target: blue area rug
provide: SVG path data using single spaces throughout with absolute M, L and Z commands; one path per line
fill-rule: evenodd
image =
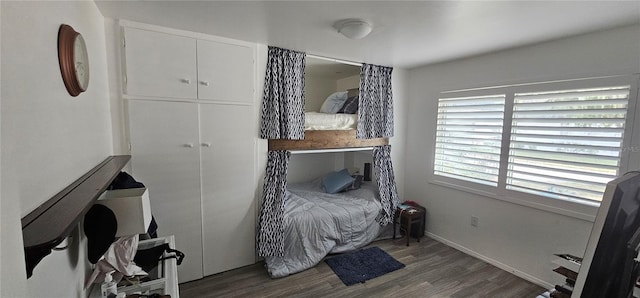
M 325 261 L 344 284 L 348 286 L 359 283 L 363 283 L 368 280 L 405 267 L 406 266 L 398 261 L 381 249 L 377 247 L 368 248 L 336 256 L 326 260 Z

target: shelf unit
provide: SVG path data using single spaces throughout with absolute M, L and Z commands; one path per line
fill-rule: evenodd
M 102 162 L 27 215 L 21 219 L 24 245 L 27 278 L 32 277 L 35 266 L 46 256 L 50 254 L 52 249 L 64 241 L 70 234 L 84 215 L 111 183 L 123 167 L 127 164 L 131 157 L 130 155 L 122 155 L 118 156 L 109 156 Z
M 158 266 L 149 273 L 150 280 L 136 284 L 125 286 L 118 286 L 117 292 L 129 295 L 135 294 L 148 295 L 156 294 L 163 295 L 169 295 L 173 298 L 179 298 L 179 291 L 177 269 L 177 262 L 175 258 L 160 260 Z M 146 249 L 158 246 L 163 244 L 168 243 L 171 248 L 175 248 L 175 244 L 174 235 L 164 237 L 149 239 L 140 241 L 138 245 L 138 250 Z M 93 284 L 92 288 L 88 296 L 90 298 L 94 298 L 101 297 L 100 292 L 100 284 Z

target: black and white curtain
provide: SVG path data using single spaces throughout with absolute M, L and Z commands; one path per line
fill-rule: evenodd
M 290 158 L 290 151 L 269 151 L 263 190 L 262 201 L 257 234 L 258 252 L 260 256 L 282 256 L 284 252 L 283 218 L 285 202 L 285 195 L 287 175 L 287 170 Z
M 261 138 L 266 139 L 288 139 L 299 140 L 304 139 L 304 112 L 305 100 L 304 96 L 305 72 L 305 65 L 306 53 L 269 46 L 268 53 L 262 105 L 261 128 Z
M 357 138 L 362 139 L 381 138 L 392 137 L 394 128 L 392 86 L 391 77 L 393 68 L 368 64 L 363 64 L 361 69 L 360 80 L 360 92 L 357 133 Z
M 383 226 L 393 222 L 394 213 L 399 203 L 399 199 L 394 174 L 391 157 L 391 146 L 388 145 L 374 147 L 373 152 L 374 170 L 375 172 L 380 195 L 380 200 L 383 208 L 381 213 L 376 220 Z

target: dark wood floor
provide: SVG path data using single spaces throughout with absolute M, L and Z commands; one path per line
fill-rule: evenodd
M 218 274 L 180 285 L 180 297 L 400 297 L 535 297 L 546 290 L 543 288 L 434 240 L 424 237 L 419 244 L 413 240 L 408 248 L 402 240 L 385 240 L 374 242 L 368 246 L 378 246 L 406 265 L 406 267 L 360 284 L 346 287 L 325 262 L 305 271 L 279 279 L 271 279 L 262 262 L 249 266 Z

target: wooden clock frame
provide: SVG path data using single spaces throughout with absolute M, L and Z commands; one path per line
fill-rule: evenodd
M 76 32 L 70 25 L 62 24 L 59 29 L 58 36 L 58 56 L 61 73 L 64 84 L 67 90 L 71 96 L 75 97 L 87 90 L 80 85 L 76 72 L 74 60 L 75 50 L 74 46 L 76 38 L 80 33 Z

